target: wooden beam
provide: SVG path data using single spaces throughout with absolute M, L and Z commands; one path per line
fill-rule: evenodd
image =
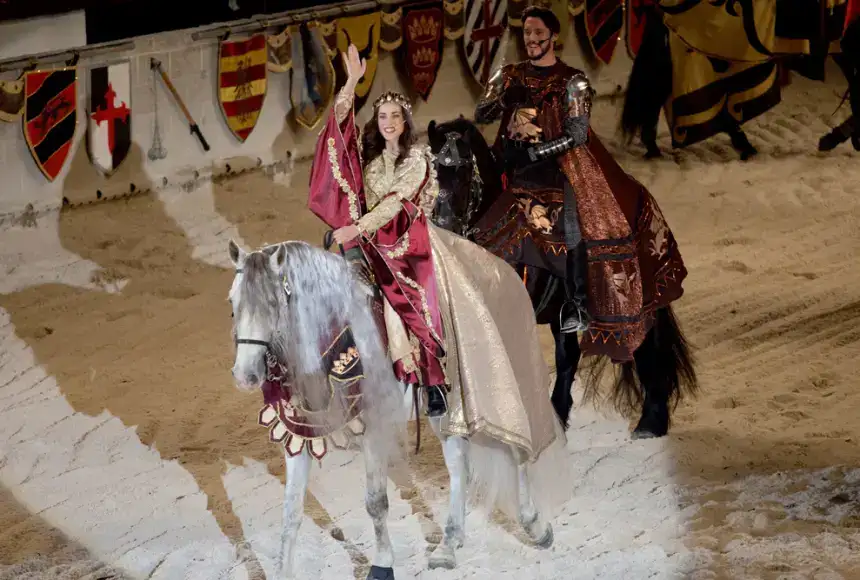
M 191 38 L 195 41 L 220 37 L 228 33 L 240 33 L 257 32 L 273 27 L 299 23 L 314 20 L 365 12 L 385 6 L 397 5 L 418 0 L 369 0 L 357 1 L 353 0 L 330 5 L 320 8 L 307 8 L 230 22 L 218 25 L 214 27 L 192 33 Z
M 57 51 L 45 52 L 0 60 L 0 72 L 22 69 L 34 64 L 54 63 L 68 60 L 76 55 L 89 57 L 94 55 L 134 49 L 135 41 L 118 41 L 70 48 Z

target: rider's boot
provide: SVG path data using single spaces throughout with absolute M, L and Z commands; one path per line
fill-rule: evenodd
M 427 397 L 427 409 L 426 413 L 428 417 L 436 417 L 443 416 L 448 410 L 446 393 L 447 395 L 447 388 L 443 385 L 434 385 L 426 387 Z
M 568 250 L 567 255 L 567 268 L 565 284 L 567 299 L 560 309 L 560 331 L 563 335 L 587 330 L 590 319 L 587 308 L 587 290 L 586 281 L 587 255 L 584 241 L 580 241 L 575 247 Z

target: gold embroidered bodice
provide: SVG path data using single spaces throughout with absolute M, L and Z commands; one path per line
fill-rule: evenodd
M 368 164 L 364 174 L 364 186 L 366 203 L 368 211 L 356 224 L 361 232 L 367 235 L 371 235 L 390 221 L 403 209 L 402 200 L 412 200 L 429 216 L 435 206 L 439 191 L 434 162 L 434 157 L 428 146 L 415 144 L 399 166 L 395 165 L 397 156 L 387 150 Z M 351 110 L 353 102 L 353 93 L 341 90 L 335 99 L 335 113 L 338 123 L 343 122 Z

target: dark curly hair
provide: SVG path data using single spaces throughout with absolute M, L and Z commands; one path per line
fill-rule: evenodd
M 385 139 L 379 130 L 378 121 L 378 107 L 372 117 L 365 125 L 362 132 L 362 158 L 363 166 L 367 167 L 372 161 L 381 155 L 386 146 Z M 400 153 L 395 164 L 399 166 L 409 153 L 410 149 L 417 141 L 416 131 L 411 113 L 401 107 L 401 111 L 404 119 L 404 127 L 398 141 L 400 148 Z
M 561 27 L 558 18 L 550 9 L 535 5 L 532 5 L 524 10 L 521 17 L 524 24 L 527 18 L 536 18 L 540 19 L 552 34 L 560 34 Z

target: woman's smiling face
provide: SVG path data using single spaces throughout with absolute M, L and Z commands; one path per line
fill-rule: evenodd
M 388 102 L 380 105 L 377 114 L 378 128 L 386 142 L 397 142 L 404 131 L 405 118 L 401 106 L 395 103 Z

